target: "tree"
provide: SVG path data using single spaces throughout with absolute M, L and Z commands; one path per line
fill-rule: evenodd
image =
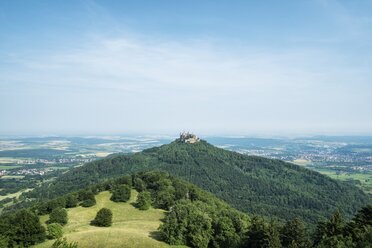
M 95 205 L 96 203 L 96 201 L 95 196 L 91 190 L 83 190 L 78 193 L 78 200 L 83 201 L 81 204 L 82 207 L 90 207 Z
M 229 217 L 225 216 L 221 216 L 223 217 L 216 217 L 213 221 L 214 237 L 212 242 L 213 242 L 214 247 L 229 247 L 233 248 L 235 247 L 239 247 L 240 243 L 240 238 L 234 227 L 234 225 L 232 221 Z
M 16 213 L 13 218 L 11 227 L 14 231 L 14 235 L 13 239 L 15 242 L 24 246 L 28 246 L 33 245 L 37 243 L 44 242 L 46 234 L 45 229 L 41 224 L 38 216 L 30 211 L 25 209 Z
M 364 207 L 360 210 L 358 212 L 355 216 L 352 221 L 347 224 L 345 228 L 345 235 L 347 235 L 351 236 L 353 240 L 356 244 L 356 247 L 368 247 L 367 243 L 368 244 L 372 244 L 372 205 L 367 205 L 369 206 Z
M 336 235 L 332 236 L 328 236 L 323 238 L 315 247 L 318 248 L 331 248 L 329 247 L 336 248 L 351 248 L 355 247 L 353 243 L 352 238 L 348 236 L 349 237 L 345 237 L 342 235 Z M 357 247 L 361 247 L 365 248 L 369 246 L 359 246 Z
M 144 191 L 146 189 L 146 185 L 142 179 L 138 177 L 135 177 L 133 181 L 134 181 L 133 185 L 135 189 L 139 192 Z
M 210 217 L 205 213 L 199 210 L 190 213 L 189 218 L 189 224 L 187 228 L 188 229 L 187 234 L 187 244 L 193 247 L 202 248 L 207 248 L 210 241 L 212 237 L 213 232 L 211 222 L 212 222 Z
M 110 199 L 115 202 L 125 202 L 129 200 L 131 195 L 131 189 L 129 185 L 118 185 L 114 190 Z
M 54 223 L 58 223 L 62 225 L 63 225 L 67 224 L 68 220 L 67 212 L 66 209 L 60 208 L 55 208 L 51 213 L 49 217 L 49 221 L 48 222 L 49 224 Z
M 62 227 L 59 223 L 52 223 L 47 226 L 48 235 L 46 236 L 50 239 L 57 239 L 62 237 L 63 236 L 63 232 Z
M 160 231 L 165 241 L 170 244 L 175 245 L 187 245 L 193 247 L 198 247 L 203 248 L 207 247 L 212 237 L 213 233 L 211 222 L 211 219 L 208 214 L 202 211 L 194 204 L 189 201 L 182 200 L 174 206 L 167 214 L 164 224 L 161 224 Z
M 60 239 L 62 238 L 58 239 L 53 243 L 52 248 L 78 248 L 78 244 L 75 242 L 68 243 L 67 239 L 66 238 Z
M 82 207 L 90 207 L 95 205 L 96 204 L 96 200 L 94 199 L 86 199 L 88 200 L 84 200 L 81 204 Z
M 146 191 L 143 191 L 138 194 L 137 199 L 136 206 L 141 210 L 148 210 L 151 205 L 151 195 L 150 193 Z
M 372 205 L 367 205 L 369 206 L 364 207 L 360 210 L 358 212 L 354 218 L 355 223 L 360 226 L 365 226 L 369 225 L 372 226 Z
M 164 189 L 162 190 L 161 190 L 156 193 L 154 205 L 158 208 L 165 209 L 163 210 L 168 210 L 173 204 L 174 206 L 174 201 L 175 197 L 171 189 Z
M 299 219 L 295 218 L 295 219 L 286 222 L 286 223 L 281 229 L 280 236 L 281 240 L 281 244 L 285 247 L 290 247 L 303 248 L 310 247 L 310 243 L 308 238 L 306 234 L 304 225 Z
M 263 219 L 256 217 L 255 216 L 252 220 L 252 224 L 250 229 L 248 233 L 247 247 L 252 248 L 277 248 L 281 247 L 281 245 L 278 231 L 273 223 L 266 223 Z
M 9 243 L 9 238 L 7 236 L 1 235 L 0 236 L 0 247 L 8 247 Z
M 96 216 L 94 220 L 90 223 L 93 225 L 103 227 L 108 227 L 112 225 L 112 217 L 113 215 L 111 210 L 107 208 L 103 208 L 98 211 Z
M 321 221 L 320 221 L 317 226 L 315 233 L 314 241 L 314 245 L 318 245 L 318 244 L 322 243 L 323 239 L 326 239 L 333 244 L 334 242 L 332 237 L 336 236 L 340 237 L 344 234 L 345 224 L 345 223 L 341 214 L 338 210 L 325 222 Z M 341 238 L 336 238 L 339 239 Z
M 175 205 L 166 215 L 165 221 L 159 228 L 160 232 L 163 237 L 164 241 L 171 245 L 182 245 L 186 244 L 186 239 L 187 227 L 188 217 L 190 206 L 186 201 L 182 201 Z
M 73 194 L 70 194 L 66 196 L 66 208 L 73 208 L 77 206 L 78 202 L 77 196 Z

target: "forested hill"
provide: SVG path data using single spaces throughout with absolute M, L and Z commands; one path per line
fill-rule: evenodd
M 371 202 L 370 198 L 356 187 L 346 183 L 334 180 L 318 173 L 284 161 L 244 155 L 215 147 L 202 140 L 193 144 L 185 143 L 177 140 L 169 144 L 145 150 L 139 153 L 124 155 L 114 155 L 101 160 L 95 161 L 70 171 L 53 181 L 29 193 L 27 197 L 36 198 L 50 198 L 83 188 L 89 185 L 106 179 L 136 172 L 156 169 L 166 171 L 173 175 L 183 178 L 216 195 L 238 209 L 248 213 L 285 219 L 291 219 L 298 216 L 307 222 L 314 223 L 338 209 L 347 216 L 352 216 L 357 210 Z

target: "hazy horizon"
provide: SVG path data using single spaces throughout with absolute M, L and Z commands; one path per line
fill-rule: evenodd
M 91 0 L 67 1 L 15 1 L 0 1 L 0 136 L 33 135 L 176 135 L 181 131 L 188 130 L 199 135 L 283 136 L 345 135 L 372 136 L 372 125 L 372 2 L 366 1 L 338 1 L 334 0 L 249 2 L 245 1 L 95 1 Z

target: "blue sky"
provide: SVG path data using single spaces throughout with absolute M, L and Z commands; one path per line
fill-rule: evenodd
M 185 129 L 204 135 L 212 134 L 245 135 L 372 134 L 372 1 L 333 1 L 329 0 L 299 1 L 81 1 L 0 1 L 0 135 L 21 134 L 173 134 Z

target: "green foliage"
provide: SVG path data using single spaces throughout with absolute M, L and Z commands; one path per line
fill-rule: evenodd
M 187 144 L 175 141 L 168 145 L 152 148 L 139 153 L 113 156 L 100 160 L 95 161 L 81 167 L 76 168 L 62 175 L 54 181 L 28 194 L 30 198 L 34 197 L 55 197 L 121 175 L 148 170 L 162 170 L 191 182 L 219 197 L 238 209 L 248 213 L 288 220 L 298 217 L 306 223 L 316 224 L 319 219 L 329 215 L 338 208 L 348 219 L 361 207 L 371 202 L 369 198 L 359 189 L 347 183 L 337 181 L 315 172 L 296 165 L 276 160 L 244 155 L 217 148 L 204 141 L 193 144 Z M 159 191 L 154 199 L 154 206 L 166 209 L 173 205 L 172 199 L 186 198 L 184 190 L 178 187 L 168 187 L 166 182 L 158 182 L 165 187 L 158 187 L 141 179 L 135 178 L 131 181 L 129 178 L 123 181 L 129 183 L 133 182 L 134 187 L 140 192 L 146 188 Z
M 29 210 L 23 209 L 12 214 L 4 216 L 5 215 L 1 216 L 0 223 L 1 242 L 5 244 L 7 239 L 10 247 L 16 246 L 27 247 L 44 241 L 46 236 L 45 228 L 41 224 L 38 216 Z
M 218 216 L 213 219 L 213 221 L 214 237 L 212 242 L 214 247 L 229 247 L 233 248 L 236 247 L 240 247 L 240 241 L 242 237 L 239 236 L 239 234 L 235 228 L 233 221 L 233 220 L 226 216 Z
M 305 248 L 310 247 L 310 242 L 309 238 L 306 233 L 304 224 L 298 219 L 297 218 L 290 221 L 287 221 L 285 225 L 281 228 L 280 236 L 281 240 L 281 244 L 285 247 L 298 248 Z
M 140 192 L 146 189 L 146 186 L 142 179 L 141 179 L 137 177 L 134 180 L 134 185 L 133 185 L 135 189 L 139 192 Z
M 60 208 L 55 208 L 50 214 L 48 223 L 50 224 L 53 223 L 60 223 L 58 224 L 63 225 L 67 224 L 68 220 L 68 217 L 66 209 Z
M 331 248 L 329 247 L 336 248 L 348 248 L 355 247 L 351 238 L 352 237 L 346 237 L 341 235 L 338 235 L 334 236 L 327 236 L 322 239 L 315 247 L 318 248 Z
M 148 210 L 150 208 L 151 204 L 151 195 L 150 193 L 146 191 L 143 191 L 138 194 L 136 203 L 136 207 L 141 210 Z
M 9 239 L 8 237 L 4 235 L 0 235 L 0 247 L 8 247 L 9 243 Z
M 93 192 L 91 191 L 93 190 L 82 190 L 78 192 L 78 198 L 77 196 L 78 201 L 93 200 L 95 197 Z
M 281 244 L 278 231 L 276 227 L 273 223 L 266 223 L 263 219 L 256 217 L 255 216 L 252 220 L 252 224 L 248 233 L 248 239 L 246 245 L 246 247 L 253 248 L 277 248 L 281 247 Z
M 365 226 L 369 225 L 372 226 L 372 205 L 368 205 L 368 206 L 363 207 L 356 215 L 353 220 L 359 226 Z
M 322 221 L 318 223 L 316 231 L 314 240 L 314 244 L 316 245 L 320 244 L 323 240 L 327 239 L 332 241 L 333 237 L 338 236 L 342 236 L 345 227 L 345 223 L 342 216 L 339 211 L 337 211 L 325 222 Z
M 158 191 L 154 200 L 154 205 L 158 208 L 164 209 L 167 210 L 173 205 L 174 205 L 174 200 L 175 198 L 174 191 L 170 186 L 169 188 Z
M 120 185 L 115 188 L 114 189 L 112 195 L 111 200 L 115 202 L 126 202 L 130 199 L 131 193 L 131 188 L 129 185 L 125 185 L 124 183 L 124 185 Z
M 367 206 L 362 208 L 349 223 L 345 222 L 341 214 L 337 211 L 326 221 L 319 222 L 314 236 L 314 246 L 319 248 L 332 247 L 346 248 L 355 247 L 357 248 L 362 247 L 372 247 L 372 228 L 371 221 L 372 205 Z
M 57 239 L 62 237 L 63 236 L 63 232 L 62 227 L 59 223 L 52 223 L 47 226 L 47 237 L 50 239 Z
M 188 201 L 183 201 L 185 202 L 180 202 L 173 207 L 167 215 L 165 222 L 160 228 L 160 230 L 165 239 L 165 241 L 171 244 L 177 245 L 181 244 L 185 244 L 194 247 L 207 247 L 212 237 L 213 230 L 212 229 L 212 220 L 207 214 L 202 212 L 196 205 Z
M 130 188 L 132 185 L 132 177 L 130 176 L 123 176 L 119 178 L 114 181 L 115 184 L 117 185 L 124 184 L 129 186 Z
M 141 176 L 149 187 L 156 188 L 161 191 L 156 191 L 152 194 L 156 200 L 159 194 L 166 190 L 170 192 L 179 192 L 179 194 L 171 194 L 175 203 L 171 206 L 166 206 L 170 209 L 166 216 L 164 223 L 159 229 L 164 239 L 167 243 L 177 245 L 184 244 L 193 247 L 238 247 L 243 244 L 247 230 L 248 230 L 249 220 L 247 216 L 233 209 L 213 196 L 204 192 L 193 186 L 163 174 L 162 177 L 166 176 L 168 180 L 161 179 L 161 174 L 147 173 Z
M 62 238 L 58 239 L 53 243 L 52 248 L 78 248 L 78 244 L 75 242 L 73 242 L 69 243 L 66 238 L 60 239 Z
M 38 208 L 38 213 L 41 214 L 47 214 L 51 213 L 54 209 L 59 208 L 64 208 L 66 205 L 66 199 L 63 197 L 59 197 L 41 204 L 40 205 Z
M 112 212 L 111 210 L 106 208 L 103 208 L 98 211 L 96 216 L 94 220 L 90 223 L 93 225 L 101 227 L 108 227 L 112 225 Z
M 95 199 L 94 193 L 109 189 L 116 190 L 123 186 L 130 186 L 121 184 L 131 179 L 135 188 L 137 183 L 141 185 L 142 189 L 137 198 L 137 206 L 145 206 L 150 202 L 154 202 L 154 206 L 167 210 L 163 223 L 159 228 L 160 233 L 166 243 L 177 245 L 184 245 L 195 247 L 221 248 L 226 247 L 280 247 L 301 248 L 313 246 L 319 248 L 331 247 L 348 248 L 371 247 L 372 241 L 372 205 L 368 205 L 359 210 L 351 221 L 347 221 L 338 210 L 327 221 L 319 221 L 311 242 L 306 233 L 304 224 L 298 219 L 287 221 L 283 226 L 267 221 L 260 217 L 254 217 L 251 222 L 248 216 L 234 209 L 214 196 L 189 183 L 173 177 L 163 172 L 141 172 L 128 177 L 112 179 L 92 186 L 71 195 L 75 195 L 81 200 L 87 201 Z M 41 225 L 38 217 L 32 212 L 28 210 L 22 210 L 12 214 L 2 215 L 0 219 L 0 243 L 8 243 L 11 247 L 16 245 L 27 246 L 40 242 L 45 238 L 45 230 Z M 67 204 L 69 195 L 66 195 L 35 206 L 33 209 L 41 212 L 53 208 L 49 218 L 58 220 L 61 216 L 61 211 L 67 211 L 58 206 L 63 203 Z M 112 222 L 112 210 L 104 208 L 97 212 L 97 216 L 91 223 L 98 226 L 110 226 Z M 60 239 L 56 244 L 63 245 L 64 241 Z M 52 232 L 49 224 L 48 229 L 49 236 Z
M 66 206 L 64 207 L 69 208 L 73 208 L 77 206 L 78 202 L 77 195 L 73 194 L 68 194 L 65 199 L 66 199 Z
M 92 191 L 90 190 L 82 190 L 78 192 L 78 196 L 77 199 L 83 203 L 79 204 L 83 207 L 90 207 L 95 205 L 96 204 L 96 200 L 94 195 Z
M 83 207 L 90 207 L 95 205 L 96 204 L 96 200 L 94 199 L 86 199 L 88 200 L 84 200 L 80 205 Z

